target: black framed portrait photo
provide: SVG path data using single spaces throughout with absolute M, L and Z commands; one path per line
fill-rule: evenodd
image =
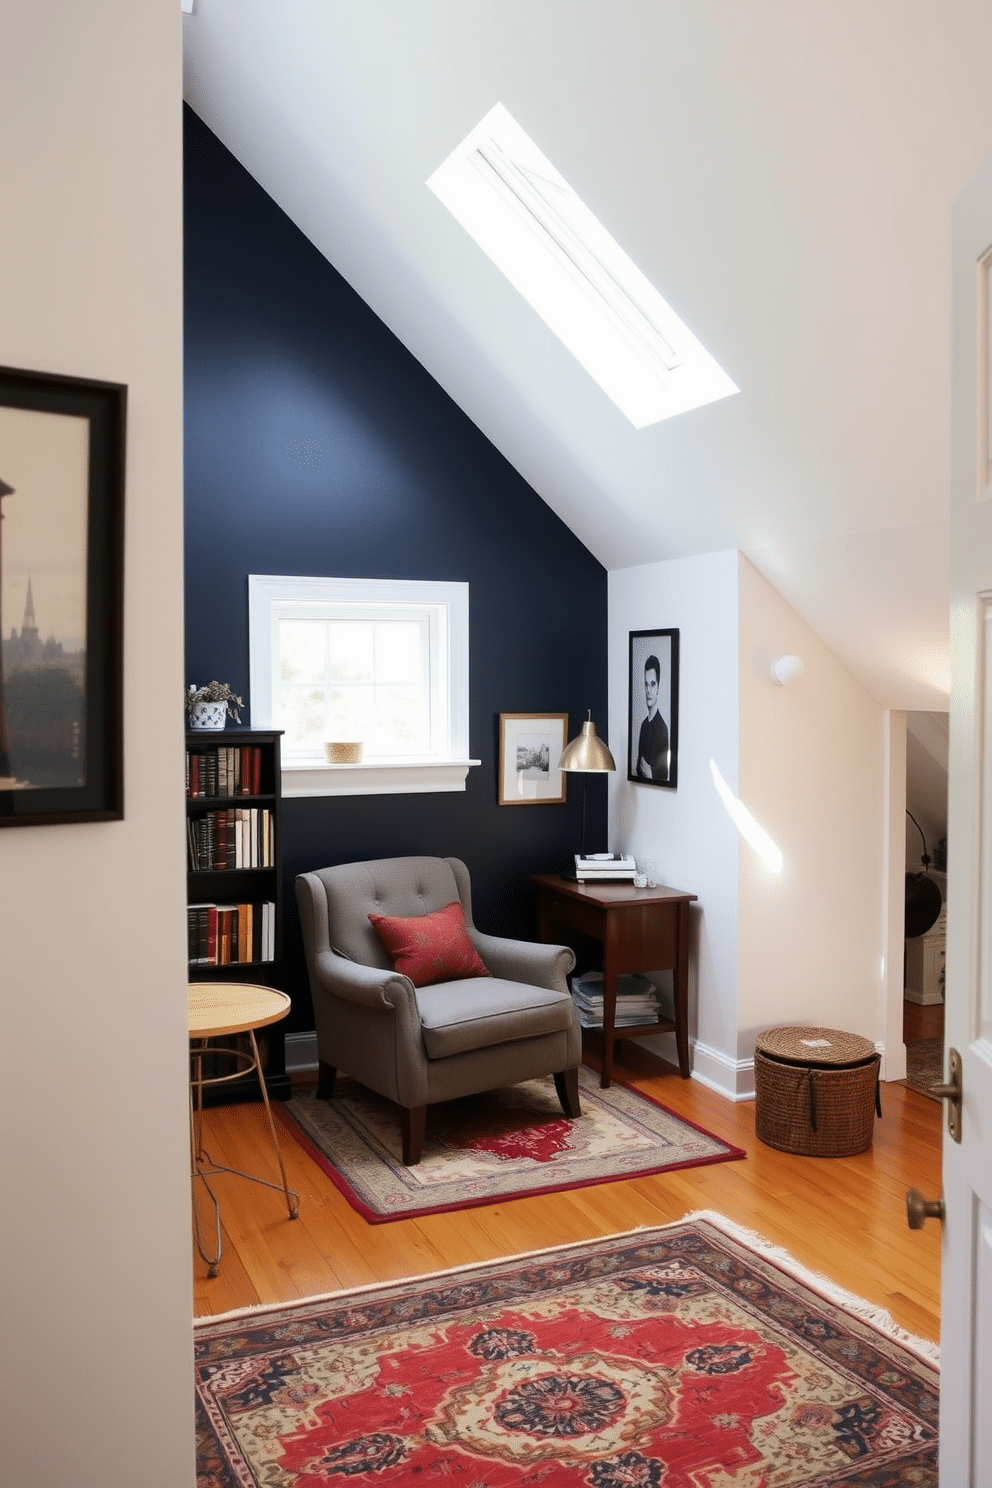
M 124 470 L 126 393 L 124 385 L 0 367 L 0 827 L 117 819 L 123 815 L 123 734 L 122 711 Z
M 639 783 L 671 788 L 677 787 L 678 730 L 679 629 L 656 629 L 629 632 L 629 694 L 628 779 Z

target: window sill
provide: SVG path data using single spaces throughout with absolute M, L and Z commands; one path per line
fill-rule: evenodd
M 313 762 L 298 764 L 282 761 L 282 792 L 284 799 L 299 797 L 465 791 L 468 768 L 481 764 L 480 760 L 406 762 L 400 765 L 369 763 L 335 765 Z

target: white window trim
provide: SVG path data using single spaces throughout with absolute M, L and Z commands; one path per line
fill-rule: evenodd
M 251 724 L 257 728 L 279 727 L 274 718 L 272 636 L 272 606 L 285 600 L 307 603 L 333 602 L 371 606 L 393 603 L 445 606 L 449 617 L 446 653 L 448 676 L 449 746 L 444 755 L 395 763 L 373 761 L 346 765 L 282 759 L 282 794 L 287 797 L 464 791 L 468 769 L 482 761 L 469 758 L 469 584 L 447 581 L 345 579 L 304 576 L 248 575 Z

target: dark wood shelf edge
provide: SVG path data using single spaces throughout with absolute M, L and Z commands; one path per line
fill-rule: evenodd
M 233 805 L 242 805 L 254 803 L 270 804 L 276 802 L 276 797 L 272 792 L 258 795 L 211 796 L 185 797 L 187 807 L 208 809 Z
M 676 1032 L 676 1024 L 671 1018 L 653 1023 L 637 1025 L 616 1025 L 615 1030 L 615 1038 L 649 1036 L 657 1033 Z M 603 1027 L 602 1022 L 594 1025 L 582 1025 L 582 1032 L 602 1033 Z
M 188 963 L 188 982 L 211 980 L 210 976 L 204 973 L 230 972 L 245 973 L 255 969 L 275 969 L 279 963 L 273 960 L 266 961 L 232 962 L 202 964 Z

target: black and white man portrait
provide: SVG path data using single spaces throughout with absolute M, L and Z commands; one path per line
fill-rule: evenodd
M 661 667 L 657 656 L 652 654 L 646 659 L 644 669 L 644 690 L 647 715 L 641 723 L 638 738 L 636 772 L 640 778 L 657 781 L 667 780 L 669 772 L 669 735 L 668 726 L 658 710 Z
M 629 713 L 629 750 L 628 779 L 672 788 L 676 783 L 678 686 L 678 630 L 630 632 Z

